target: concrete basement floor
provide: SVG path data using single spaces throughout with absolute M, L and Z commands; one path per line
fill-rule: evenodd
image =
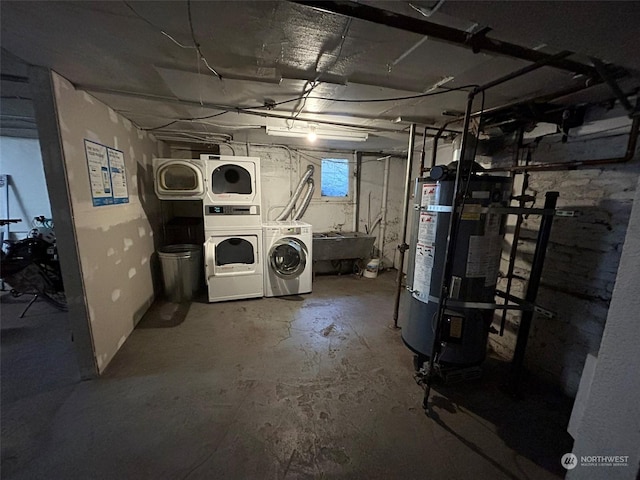
M 298 478 L 437 479 L 561 479 L 560 455 L 571 450 L 571 440 L 565 429 L 572 402 L 533 378 L 528 379 L 523 400 L 515 401 L 498 390 L 507 365 L 498 359 L 488 360 L 482 381 L 434 389 L 435 418 L 427 418 L 421 409 L 422 391 L 413 380 L 412 355 L 402 342 L 399 333 L 388 328 L 392 316 L 395 273 L 387 272 L 374 279 L 360 279 L 350 276 L 317 276 L 312 294 L 296 297 L 261 299 L 212 304 L 193 302 L 182 323 L 166 321 L 159 306 L 157 318 L 145 318 L 120 350 L 104 376 L 96 380 L 76 383 L 68 376 L 55 387 L 11 397 L 16 382 L 5 383 L 5 312 L 3 308 L 2 355 L 2 477 L 8 479 L 60 478 L 69 479 L 294 479 Z

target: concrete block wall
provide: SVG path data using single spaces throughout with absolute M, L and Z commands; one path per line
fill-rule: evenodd
M 569 171 L 531 172 L 528 193 L 536 196 L 536 206 L 543 206 L 545 191 L 556 191 L 560 193 L 558 208 L 577 212 L 577 217 L 555 218 L 537 303 L 555 313 L 555 317 L 551 319 L 538 315 L 534 318 L 525 361 L 528 368 L 560 385 L 568 395 L 575 396 L 588 352 L 597 355 L 615 282 L 621 253 L 640 169 L 640 161 L 636 159 L 630 163 Z M 622 156 L 625 152 L 627 137 L 623 129 L 601 139 L 595 136 L 562 144 L 557 135 L 543 140 L 533 154 L 534 162 L 548 162 Z M 539 223 L 539 217 L 531 216 L 523 222 L 511 293 L 524 296 Z M 519 314 L 509 313 L 505 336 L 490 335 L 490 347 L 510 359 L 515 345 Z M 501 271 L 506 273 L 509 243 L 506 243 Z M 501 278 L 498 288 L 505 289 L 507 281 Z M 494 324 L 498 329 L 501 316 L 497 314 Z

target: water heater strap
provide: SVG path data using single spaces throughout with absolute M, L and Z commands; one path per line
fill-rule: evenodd
M 452 206 L 444 205 L 430 205 L 424 209 L 423 207 L 423 210 L 435 212 L 452 212 L 453 208 Z
M 460 308 L 465 308 L 487 310 L 501 309 L 518 310 L 525 310 L 526 308 L 522 306 L 510 305 L 482 302 L 470 302 L 460 301 L 449 299 L 445 302 L 447 307 Z

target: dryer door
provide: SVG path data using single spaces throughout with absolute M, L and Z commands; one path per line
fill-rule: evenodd
M 299 276 L 306 268 L 308 250 L 305 244 L 301 240 L 291 237 L 285 237 L 275 241 L 271 247 L 269 253 L 269 261 L 270 267 L 276 275 L 284 279 L 293 279 Z
M 260 253 L 258 246 L 261 240 L 258 234 L 249 233 L 236 235 L 221 233 L 211 235 L 205 244 L 205 250 L 207 277 L 218 276 L 253 274 L 260 270 L 260 261 L 259 257 Z
M 240 157 L 218 156 L 209 155 L 206 160 L 207 176 L 210 186 L 208 194 L 208 201 L 213 205 L 257 205 L 261 203 L 260 194 L 260 172 L 259 159 L 251 157 Z
M 194 200 L 203 199 L 206 193 L 205 172 L 205 166 L 203 161 L 199 160 L 173 159 L 153 159 L 154 181 L 154 186 L 156 194 L 160 200 Z

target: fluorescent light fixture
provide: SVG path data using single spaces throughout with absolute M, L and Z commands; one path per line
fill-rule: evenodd
M 366 141 L 368 137 L 368 133 L 364 132 L 345 130 L 328 130 L 315 127 L 315 138 L 321 140 L 333 140 L 350 141 L 354 142 Z M 271 136 L 306 138 L 311 140 L 312 129 L 297 127 L 292 128 L 272 126 L 266 126 L 266 133 Z
M 316 125 L 312 124 L 310 124 L 309 127 L 309 131 L 307 135 L 308 140 L 312 143 L 316 141 L 317 137 L 317 133 L 316 132 L 317 128 Z

